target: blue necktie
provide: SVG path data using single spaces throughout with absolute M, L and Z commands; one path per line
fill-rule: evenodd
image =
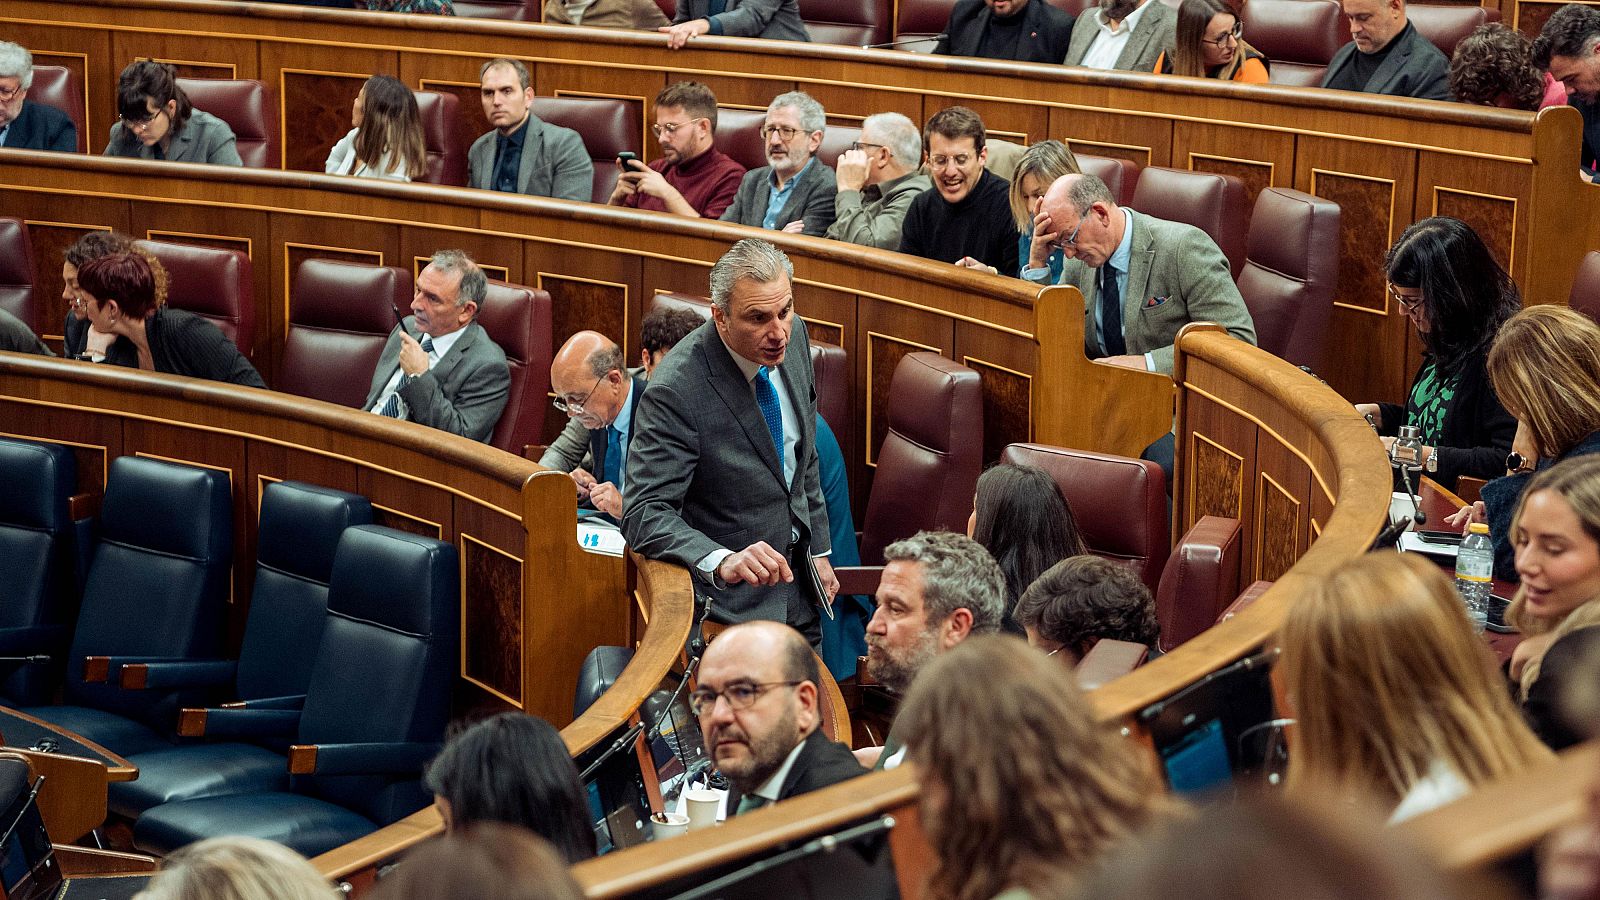
M 606 457 L 603 474 L 604 480 L 620 488 L 621 462 L 622 451 L 620 439 L 620 432 L 613 426 L 608 426 L 607 431 Z
M 398 385 L 395 392 L 391 394 L 380 412 L 381 415 L 393 418 L 400 418 L 400 399 L 398 395 Z M 431 356 L 433 352 L 433 344 L 429 335 L 424 334 L 419 344 L 424 351 Z M 404 376 L 402 376 L 402 385 L 404 382 Z
M 770 379 L 769 368 L 763 366 L 758 371 L 755 381 L 755 391 L 759 406 L 774 443 L 781 468 L 784 454 L 784 434 L 779 401 L 774 387 Z
M 1116 269 L 1108 262 L 1101 267 L 1100 303 L 1104 350 L 1108 356 L 1118 356 L 1127 354 L 1123 333 L 1122 308 Z

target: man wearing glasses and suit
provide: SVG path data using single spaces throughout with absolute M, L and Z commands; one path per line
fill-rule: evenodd
M 802 91 L 782 93 L 770 103 L 761 131 L 768 165 L 746 173 L 732 205 L 723 214 L 720 219 L 755 227 L 822 236 L 834 220 L 835 173 L 814 155 L 822 142 L 825 126 L 825 112 L 821 104 Z

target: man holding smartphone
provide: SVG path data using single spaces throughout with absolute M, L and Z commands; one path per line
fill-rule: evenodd
M 644 165 L 632 154 L 619 155 L 618 166 L 623 171 L 608 201 L 612 205 L 668 212 L 689 217 L 718 218 L 732 204 L 746 169 L 714 147 L 714 136 L 717 114 L 716 98 L 710 89 L 698 82 L 686 81 L 671 83 L 656 96 L 654 132 L 664 155 Z

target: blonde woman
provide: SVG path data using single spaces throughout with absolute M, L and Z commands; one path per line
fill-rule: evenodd
M 1059 279 L 1064 262 L 1062 251 L 1042 245 L 1038 250 L 1038 261 L 1034 260 L 1034 221 L 1046 192 L 1057 179 L 1067 174 L 1079 174 L 1081 170 L 1073 153 L 1063 142 L 1051 139 L 1035 143 L 1024 152 L 1013 174 L 1009 196 L 1011 210 L 1019 231 L 1019 259 L 1021 263 L 1019 276 L 1044 284 L 1054 284 Z
M 1104 848 L 1142 828 L 1171 806 L 1135 746 L 1095 720 L 1071 673 L 1053 659 L 1011 636 L 979 635 L 934 658 L 917 676 L 894 724 L 921 776 L 922 821 L 937 858 L 923 895 L 932 900 L 1022 900 L 1034 896 L 1051 896 L 1062 878 L 1083 870 Z
M 1346 564 L 1291 607 L 1278 637 L 1282 653 L 1277 670 L 1296 724 L 1290 756 L 1288 790 L 1337 796 L 1364 795 L 1390 810 L 1393 823 L 1455 800 L 1476 787 L 1552 757 L 1523 722 L 1502 681 L 1490 665 L 1449 579 L 1438 566 L 1417 555 L 1382 552 Z
M 334 146 L 325 164 L 327 174 L 342 174 L 405 181 L 421 178 L 426 172 L 426 154 L 424 136 L 415 95 L 400 81 L 388 75 L 374 75 L 365 83 L 354 101 L 351 112 L 352 130 Z
M 135 900 L 331 900 L 338 895 L 327 880 L 303 857 L 281 844 L 253 837 L 227 836 L 207 839 L 187 846 L 165 858 L 162 868 L 141 892 L 135 895 Z

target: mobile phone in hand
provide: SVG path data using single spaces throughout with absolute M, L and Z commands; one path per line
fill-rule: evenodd
M 639 157 L 634 151 L 622 151 L 617 156 L 617 160 L 623 171 L 632 171 L 632 163 L 638 161 Z

